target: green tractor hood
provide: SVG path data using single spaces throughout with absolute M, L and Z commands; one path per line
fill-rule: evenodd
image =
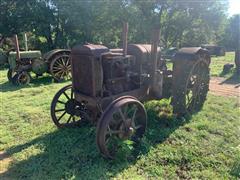
M 34 59 L 41 58 L 41 55 L 42 57 L 41 51 L 20 51 L 20 58 L 23 59 Z M 10 52 L 8 57 L 8 61 L 11 69 L 14 69 L 16 67 L 17 53 L 15 52 Z

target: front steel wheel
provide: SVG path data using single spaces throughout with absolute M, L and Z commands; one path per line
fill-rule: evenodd
M 134 142 L 138 142 L 143 135 L 145 131 L 147 122 L 147 117 L 145 109 L 143 105 L 138 100 L 133 97 L 129 96 L 124 96 L 117 99 L 110 104 L 104 112 L 98 122 L 97 129 L 97 145 L 101 154 L 105 157 L 112 159 L 122 147 L 124 140 L 130 140 Z
M 13 82 L 13 78 L 16 73 L 17 72 L 15 72 L 11 69 L 9 69 L 7 73 L 7 77 L 9 82 Z
M 89 112 L 86 106 L 85 102 L 79 102 L 75 100 L 74 94 L 73 90 L 72 85 L 68 85 L 59 90 L 54 97 L 51 104 L 51 116 L 54 123 L 58 128 L 71 127 L 75 127 L 80 126 L 81 122 L 85 122 L 89 120 Z
M 13 76 L 11 81 L 13 84 L 18 86 L 25 85 L 29 84 L 31 80 L 31 77 L 29 73 L 25 71 L 21 71 L 23 72 L 18 72 L 14 75 Z

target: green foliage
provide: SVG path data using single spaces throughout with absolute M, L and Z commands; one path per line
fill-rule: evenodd
M 215 57 L 211 57 L 211 62 L 210 66 L 211 72 L 210 70 L 211 76 L 223 76 L 222 74 L 223 66 L 228 63 L 230 63 L 234 64 L 234 52 L 227 52 L 225 56 Z M 228 74 L 224 74 L 224 77 L 229 77 L 233 75 L 234 73 L 234 69 L 232 69 Z
M 170 104 L 170 99 L 163 99 L 159 101 L 158 100 L 154 100 L 146 103 L 145 105 L 148 115 L 149 119 L 151 119 L 157 121 L 162 121 L 166 123 L 169 121 L 173 120 L 173 110 L 171 105 Z
M 228 20 L 228 24 L 226 28 L 225 33 L 223 40 L 225 42 L 223 42 L 228 49 L 235 50 L 240 48 L 239 40 L 240 36 L 240 14 L 236 15 L 235 15 Z
M 127 1 L 123 0 L 119 1 L 104 0 L 100 1 L 96 0 L 90 1 L 73 1 L 51 0 L 31 0 L 27 1 L 13 0 L 1 0 L 1 6 L 0 27 L 1 37 L 0 41 L 8 36 L 10 37 L 15 33 L 30 32 L 32 47 L 45 51 L 59 47 L 64 48 L 71 47 L 76 44 L 82 44 L 86 42 L 95 43 L 102 43 L 112 48 L 121 46 L 121 40 L 122 24 L 125 20 L 129 22 L 129 43 L 149 43 L 151 39 L 152 28 L 161 27 L 161 46 L 165 47 L 198 46 L 203 43 L 215 43 L 222 40 L 226 19 L 227 2 L 223 1 L 207 1 L 209 0 L 189 2 L 173 0 L 161 1 Z M 45 37 L 45 42 L 41 41 L 38 37 Z

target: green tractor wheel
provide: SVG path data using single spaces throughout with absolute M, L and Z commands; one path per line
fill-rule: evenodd
M 13 78 L 16 73 L 11 69 L 9 69 L 7 73 L 7 77 L 9 81 L 9 82 L 13 82 Z
M 23 72 L 16 73 L 13 77 L 12 80 L 13 84 L 20 86 L 21 85 L 25 85 L 30 83 L 31 77 L 29 73 L 25 71 L 21 71 Z

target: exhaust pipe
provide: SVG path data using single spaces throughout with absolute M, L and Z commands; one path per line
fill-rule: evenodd
M 18 62 L 20 59 L 20 55 L 19 44 L 17 35 L 15 33 L 14 37 L 15 51 L 16 49 L 17 58 Z
M 163 79 L 162 72 L 158 70 L 158 60 L 160 57 L 159 58 L 158 47 L 160 39 L 160 29 L 158 28 L 153 30 L 152 41 L 151 47 L 151 51 L 152 69 L 151 75 L 152 79 L 151 86 L 151 90 L 155 96 L 157 98 L 161 98 L 162 94 L 162 87 Z
M 24 39 L 25 47 L 25 51 L 28 51 L 28 42 L 27 35 L 28 34 L 24 33 Z
M 153 80 L 152 78 L 153 82 L 152 80 L 153 83 L 155 79 L 155 73 L 157 69 L 158 53 L 158 46 L 160 39 L 160 29 L 154 29 L 153 31 L 152 40 L 151 49 L 152 65 L 152 74 Z
M 128 32 L 128 24 L 129 23 L 125 22 L 123 24 L 123 32 L 122 36 L 123 44 L 123 56 L 125 57 L 127 54 L 127 46 L 128 40 L 127 42 Z

